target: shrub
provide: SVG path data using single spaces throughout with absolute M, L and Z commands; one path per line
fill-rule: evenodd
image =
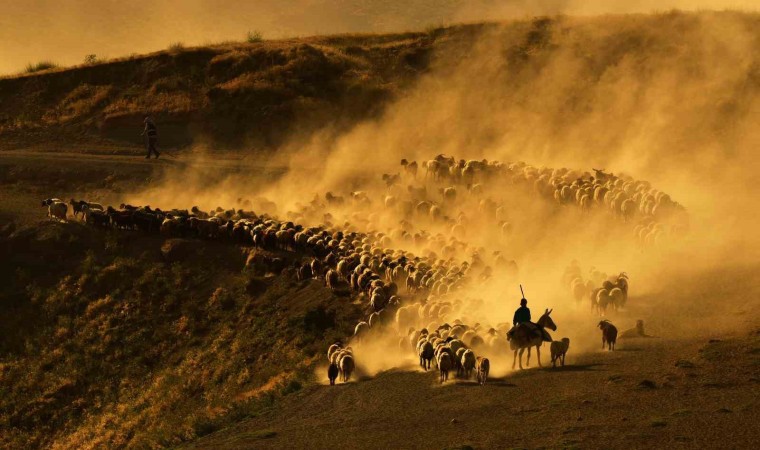
M 258 43 L 263 41 L 263 36 L 261 32 L 256 30 L 252 31 L 247 32 L 247 39 L 246 39 L 248 43 Z
M 25 68 L 26 73 L 32 73 L 55 68 L 59 67 L 58 65 L 50 61 L 41 61 L 35 64 L 30 64 L 32 63 L 27 64 L 26 69 Z
M 84 60 L 84 64 L 89 65 L 91 65 L 96 63 L 99 61 L 96 55 L 97 54 L 89 54 L 85 56 Z

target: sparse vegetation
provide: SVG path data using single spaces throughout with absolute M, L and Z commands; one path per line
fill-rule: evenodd
M 263 41 L 263 35 L 260 31 L 256 30 L 248 31 L 246 41 L 249 43 L 259 43 Z
M 27 73 L 33 73 L 47 70 L 56 68 L 60 67 L 57 64 L 51 61 L 41 61 L 34 64 L 30 63 L 26 66 L 25 71 Z
M 85 56 L 84 60 L 84 64 L 89 65 L 95 64 L 95 63 L 99 62 L 99 60 L 96 54 L 89 54 Z
M 185 46 L 184 43 L 178 41 L 172 43 L 168 46 L 168 50 L 171 52 L 178 52 L 184 50 Z

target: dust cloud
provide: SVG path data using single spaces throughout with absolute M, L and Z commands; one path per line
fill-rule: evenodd
M 410 326 L 417 329 L 460 320 L 471 327 L 478 322 L 481 339 L 493 327 L 501 340 L 520 297 L 518 285 L 524 285 L 535 319 L 548 307 L 559 328 L 553 338 L 570 337 L 571 352 L 598 351 L 598 314 L 591 311 L 588 299 L 575 300 L 563 275 L 571 261 L 578 261 L 583 278 L 599 285 L 608 276 L 626 272 L 630 277 L 630 297 L 624 309 L 606 314 L 624 330 L 641 318 L 654 326 L 653 333 L 680 336 L 696 333 L 708 323 L 714 329 L 734 326 L 735 317 L 710 314 L 714 300 L 694 293 L 741 282 L 739 272 L 757 261 L 757 160 L 754 154 L 760 143 L 759 113 L 760 15 L 706 12 L 695 14 L 674 12 L 651 15 L 542 18 L 487 26 L 473 39 L 458 39 L 455 32 L 441 34 L 432 70 L 374 121 L 361 123 L 345 135 L 296 136 L 279 154 L 288 161 L 288 171 L 275 182 L 241 174 L 219 178 L 203 172 L 171 174 L 162 185 L 130 196 L 130 202 L 159 206 L 248 207 L 311 226 L 323 225 L 346 230 L 383 233 L 382 246 L 459 264 L 468 262 L 472 280 L 458 289 L 426 301 L 436 307 L 435 317 L 420 313 Z M 457 160 L 522 161 L 536 168 L 570 168 L 573 178 L 594 176 L 593 168 L 644 180 L 682 205 L 689 215 L 688 227 L 667 233 L 653 245 L 643 245 L 633 232 L 637 221 L 624 221 L 601 206 L 586 212 L 572 205 L 562 206 L 515 181 L 515 174 L 525 176 L 523 166 L 509 166 L 508 175 L 480 181 L 477 192 L 465 183 L 427 176 L 423 163 L 439 154 L 452 155 Z M 366 374 L 417 363 L 406 329 L 389 318 L 353 344 L 360 370 Z M 512 361 L 506 346 L 482 346 L 497 375 L 507 373 Z M 753 308 L 757 297 L 720 298 L 722 312 Z M 439 207 L 440 215 L 409 213 L 404 206 L 424 201 Z M 415 178 L 398 165 L 402 157 L 421 164 Z M 426 298 L 404 292 L 400 293 L 423 308 Z M 438 189 L 455 188 L 456 198 L 447 200 Z M 400 175 L 396 183 L 386 183 L 381 175 Z M 721 280 L 704 274 L 720 272 Z
M 343 0 L 339 1 L 317 0 L 260 0 L 255 2 L 236 0 L 136 0 L 129 2 L 114 0 L 33 0 L 25 1 L 1 0 L 0 5 L 0 74 L 20 72 L 28 64 L 48 59 L 63 65 L 81 64 L 87 54 L 95 54 L 101 58 L 113 58 L 165 49 L 172 43 L 181 42 L 187 45 L 204 45 L 228 40 L 242 41 L 248 31 L 258 30 L 268 39 L 335 33 L 355 33 L 407 31 L 465 21 L 501 20 L 548 14 L 594 14 L 663 11 L 675 8 L 687 10 L 715 8 L 757 9 L 760 4 L 757 0 L 642 0 L 627 2 L 564 0 L 517 0 L 508 2 L 491 0 Z

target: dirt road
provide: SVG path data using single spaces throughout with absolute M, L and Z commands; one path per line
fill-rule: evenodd
M 436 374 L 413 371 L 389 371 L 371 379 L 337 386 L 311 386 L 258 417 L 250 419 L 230 429 L 221 430 L 192 444 L 186 448 L 410 448 L 611 448 L 720 448 L 753 448 L 760 439 L 760 399 L 757 395 L 760 378 L 760 334 L 754 334 L 708 340 L 637 339 L 621 343 L 619 351 L 570 356 L 566 368 L 530 369 L 491 381 L 483 388 L 472 382 L 459 381 L 438 386 Z

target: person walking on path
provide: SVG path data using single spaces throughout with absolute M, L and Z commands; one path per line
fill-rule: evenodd
M 157 128 L 155 124 L 149 116 L 146 116 L 144 120 L 145 127 L 142 136 L 146 136 L 146 142 L 147 152 L 146 159 L 150 159 L 151 154 L 155 153 L 155 158 L 158 159 L 160 154 L 157 150 L 157 143 L 158 137 Z

